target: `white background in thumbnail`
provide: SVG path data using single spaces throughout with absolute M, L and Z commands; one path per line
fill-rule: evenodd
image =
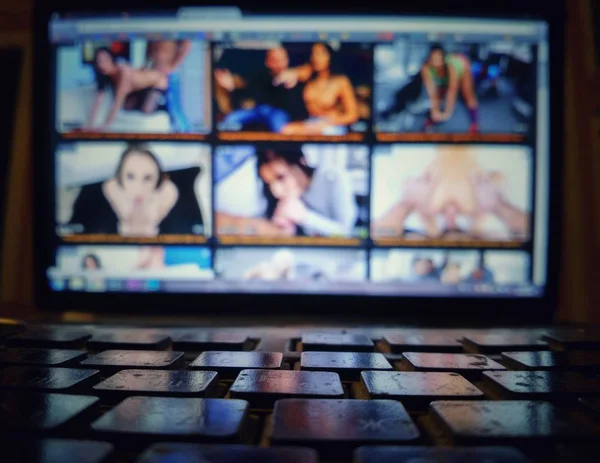
M 406 180 L 411 177 L 417 177 L 423 174 L 428 166 L 444 148 L 458 149 L 461 145 L 403 145 L 381 146 L 375 147 L 372 160 L 373 164 L 373 173 L 371 205 L 371 214 L 372 220 L 377 220 L 401 199 Z M 532 186 L 531 151 L 529 147 L 513 146 L 471 145 L 463 148 L 474 151 L 481 167 L 487 171 L 498 171 L 504 174 L 504 184 L 503 195 L 509 203 L 526 212 L 530 212 L 532 200 Z M 406 220 L 405 227 L 414 230 L 422 230 L 422 226 L 419 218 L 413 214 Z M 498 219 L 489 227 L 495 229 L 505 227 Z

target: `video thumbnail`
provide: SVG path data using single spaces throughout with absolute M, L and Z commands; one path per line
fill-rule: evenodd
M 428 245 L 436 244 L 446 246 L 453 242 L 458 245 L 462 242 L 467 245 L 488 245 L 512 242 L 517 245 L 530 239 L 530 220 L 533 189 L 532 181 L 532 156 L 530 147 L 502 145 L 402 145 L 377 146 L 374 150 L 371 204 L 371 237 L 379 244 L 394 246 L 398 243 L 406 244 L 412 241 L 429 240 Z
M 56 218 L 62 238 L 73 241 L 112 242 L 134 241 L 144 238 L 149 242 L 156 242 L 159 235 L 177 235 L 170 241 L 203 243 L 212 233 L 212 192 L 211 157 L 209 145 L 194 143 L 173 143 L 157 142 L 146 144 L 129 144 L 121 142 L 80 142 L 59 145 L 57 152 L 57 213 Z M 70 235 L 83 235 L 78 238 Z
M 210 52 L 206 42 L 185 40 L 163 40 L 159 41 L 133 40 L 128 42 L 110 41 L 89 41 L 57 48 L 57 131 L 66 134 L 118 133 L 123 134 L 206 134 L 211 128 L 210 67 Z
M 362 250 L 330 249 L 244 248 L 219 249 L 216 254 L 215 272 L 218 279 L 229 280 L 297 281 L 352 282 L 365 281 L 367 276 L 367 252 Z
M 66 277 L 85 276 L 100 276 L 104 278 L 123 279 L 144 279 L 148 278 L 191 279 L 205 280 L 214 278 L 212 267 L 212 256 L 209 248 L 196 246 L 86 246 L 63 246 L 58 249 L 55 270 Z
M 414 250 L 372 250 L 371 259 L 371 277 L 374 282 L 393 282 L 426 283 L 452 285 L 466 284 L 477 285 L 497 285 L 522 284 L 529 281 L 530 261 L 529 255 L 525 252 L 519 251 L 489 251 L 483 252 L 474 250 L 454 251 L 418 249 Z
M 304 237 L 292 239 L 293 244 L 316 244 L 315 237 L 325 237 L 342 243 L 343 239 L 354 239 L 351 244 L 360 244 L 360 238 L 367 238 L 368 232 L 369 149 L 365 146 L 353 145 L 308 145 L 280 148 L 257 148 L 253 146 L 220 146 L 215 149 L 215 217 L 217 234 L 222 242 L 229 244 L 265 243 L 259 237 L 283 239 L 293 237 Z
M 235 43 L 231 46 L 217 44 L 213 50 L 217 128 L 222 132 L 253 132 L 244 136 L 246 140 L 269 140 L 278 139 L 297 139 L 334 137 L 357 141 L 362 140 L 362 135 L 352 137 L 352 133 L 361 134 L 368 129 L 371 109 L 372 49 L 366 45 L 331 43 L 281 43 L 252 41 Z M 229 133 L 220 135 L 223 140 L 240 140 L 244 138 Z
M 407 38 L 388 45 L 377 45 L 374 50 L 375 78 L 374 128 L 375 132 L 454 134 L 527 134 L 533 127 L 537 83 L 535 50 L 531 45 L 509 41 L 499 41 L 487 43 L 447 42 L 436 43 Z

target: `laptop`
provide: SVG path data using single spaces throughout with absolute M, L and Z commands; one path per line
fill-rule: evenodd
M 556 305 L 562 111 L 563 19 L 557 8 L 503 3 L 494 11 L 439 4 L 326 9 L 307 3 L 277 8 L 246 2 L 235 5 L 189 6 L 174 3 L 89 2 L 70 9 L 56 1 L 36 5 L 35 151 L 36 155 L 36 295 L 39 307 L 56 318 L 43 324 L 13 325 L 0 353 L 0 421 L 7 450 L 36 461 L 101 460 L 148 462 L 197 461 L 365 462 L 378 461 L 585 461 L 598 433 L 599 339 L 596 330 L 552 325 Z M 92 313 L 91 322 L 65 322 L 64 311 Z

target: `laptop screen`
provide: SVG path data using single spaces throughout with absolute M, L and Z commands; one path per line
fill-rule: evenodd
M 245 13 L 235 8 L 183 8 L 174 13 L 102 16 L 55 15 L 49 25 L 53 67 L 52 141 L 54 197 L 46 198 L 55 215 L 53 262 L 46 267 L 48 288 L 61 292 L 283 294 L 448 297 L 543 297 L 547 278 L 550 155 L 547 23 L 535 20 L 375 16 L 281 16 Z

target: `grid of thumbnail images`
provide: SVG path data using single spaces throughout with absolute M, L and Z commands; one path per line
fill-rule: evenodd
M 536 79 L 536 46 L 512 41 L 461 43 L 408 38 L 377 44 L 334 42 L 301 43 L 237 42 L 220 43 L 197 40 L 84 41 L 56 47 L 55 159 L 56 219 L 59 241 L 55 267 L 67 271 L 104 271 L 117 277 L 149 273 L 200 280 L 283 280 L 380 283 L 391 282 L 522 284 L 531 279 Z

